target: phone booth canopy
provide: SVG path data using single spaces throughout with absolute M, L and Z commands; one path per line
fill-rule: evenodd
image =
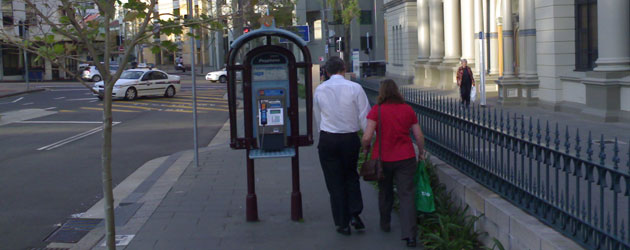
M 313 131 L 312 119 L 313 107 L 312 94 L 311 57 L 305 41 L 295 34 L 289 31 L 275 27 L 275 22 L 271 16 L 261 18 L 261 28 L 247 33 L 241 36 L 233 42 L 227 55 L 228 96 L 230 127 L 230 147 L 234 149 L 246 149 L 248 194 L 246 199 L 247 221 L 258 221 L 255 190 L 254 185 L 254 159 L 268 158 L 291 157 L 293 189 L 291 197 L 291 219 L 296 220 L 302 219 L 301 194 L 299 188 L 299 147 L 313 145 Z M 305 96 L 304 100 L 306 120 L 306 134 L 300 134 L 300 101 L 298 97 L 298 69 L 304 69 L 304 88 Z M 242 82 L 241 89 L 243 97 L 243 120 L 238 122 L 237 106 L 237 72 L 242 72 Z M 301 51 L 303 60 L 298 62 L 292 51 L 282 46 L 272 44 L 274 38 L 284 39 L 294 44 Z M 237 62 L 238 53 L 251 41 L 259 41 L 263 44 L 246 52 L 242 63 Z M 239 137 L 238 127 L 245 129 L 243 135 Z M 238 123 L 242 122 L 242 128 Z

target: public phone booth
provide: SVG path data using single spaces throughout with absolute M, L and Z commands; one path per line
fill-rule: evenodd
M 311 58 L 305 41 L 295 34 L 286 30 L 276 28 L 273 17 L 268 16 L 261 18 L 261 28 L 244 34 L 233 42 L 227 55 L 228 97 L 230 120 L 230 146 L 234 149 L 245 149 L 246 153 L 248 193 L 246 199 L 246 221 L 257 221 L 258 217 L 254 178 L 254 160 L 264 158 L 291 158 L 292 183 L 291 206 L 291 220 L 302 220 L 302 205 L 299 181 L 299 147 L 313 145 L 312 109 L 312 93 Z M 300 134 L 300 102 L 298 96 L 298 72 L 299 68 L 304 68 L 306 124 L 306 134 Z M 242 121 L 238 120 L 237 107 L 237 83 L 236 79 L 237 71 L 241 71 L 242 75 L 243 115 Z M 295 56 L 292 51 L 282 46 L 272 44 L 275 38 L 283 38 L 297 46 L 302 54 L 303 61 L 297 62 Z M 263 44 L 245 53 L 242 62 L 237 60 L 239 53 L 249 41 L 257 40 L 264 40 Z M 243 135 L 238 134 L 239 123 L 242 123 Z

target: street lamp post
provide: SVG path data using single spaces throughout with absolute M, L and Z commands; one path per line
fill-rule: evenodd
M 189 37 L 190 41 L 191 59 L 191 65 L 192 85 L 193 107 L 193 133 L 194 155 L 194 159 L 195 167 L 199 167 L 198 146 L 197 119 L 197 108 L 196 85 L 196 80 L 195 57 L 195 41 L 194 37 Z M 188 8 L 188 19 L 192 20 L 193 9 L 192 0 L 187 0 Z M 190 30 L 190 34 L 194 34 L 194 29 L 191 25 Z

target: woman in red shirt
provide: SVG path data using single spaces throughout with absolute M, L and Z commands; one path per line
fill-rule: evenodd
M 401 95 L 395 82 L 390 79 L 381 81 L 378 99 L 378 104 L 373 107 L 367 116 L 368 123 L 362 138 L 362 145 L 366 153 L 377 128 L 379 133 L 372 150 L 372 159 L 377 159 L 379 155 L 379 145 L 382 155 L 380 155 L 383 166 L 384 179 L 379 182 L 379 198 L 380 226 L 383 231 L 387 232 L 391 230 L 390 226 L 391 214 L 393 203 L 393 182 L 395 181 L 400 204 L 400 211 L 402 239 L 407 241 L 407 246 L 412 247 L 416 246 L 417 229 L 415 199 L 416 186 L 413 181 L 417 167 L 416 154 L 409 133 L 412 129 L 418 148 L 418 156 L 422 161 L 424 153 L 424 140 L 415 111 L 406 103 Z M 380 109 L 380 123 L 379 120 L 379 107 Z

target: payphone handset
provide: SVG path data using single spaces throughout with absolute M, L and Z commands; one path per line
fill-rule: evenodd
M 271 89 L 260 89 L 257 94 L 258 120 L 258 135 L 261 149 L 266 150 L 281 150 L 286 146 L 285 119 L 286 109 L 285 100 L 286 89 L 273 88 Z

